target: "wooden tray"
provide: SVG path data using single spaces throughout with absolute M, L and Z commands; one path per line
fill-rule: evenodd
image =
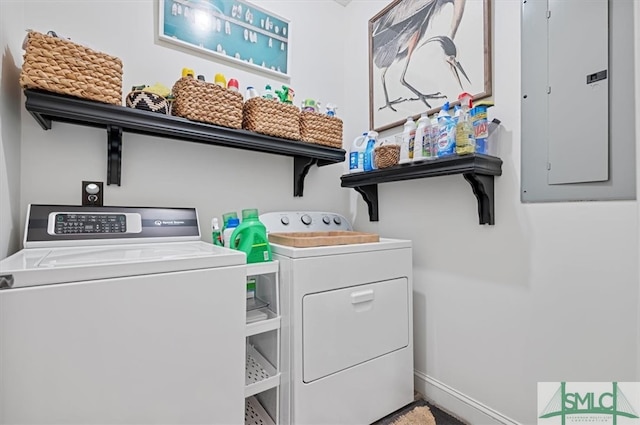
M 329 231 L 327 232 L 302 232 L 280 233 L 269 233 L 269 240 L 270 242 L 293 247 L 306 247 L 327 246 L 379 242 L 379 234 L 350 231 Z

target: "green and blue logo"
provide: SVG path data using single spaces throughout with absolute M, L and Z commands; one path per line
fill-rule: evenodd
M 544 425 L 587 424 L 640 425 L 640 418 L 638 414 L 640 410 L 640 382 L 629 382 L 625 383 L 611 382 L 539 382 L 538 387 L 538 424 Z

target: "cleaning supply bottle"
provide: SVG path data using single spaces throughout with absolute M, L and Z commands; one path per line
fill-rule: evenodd
M 215 217 L 212 220 L 212 242 L 214 245 L 223 246 L 222 238 L 222 234 L 219 225 L 218 219 L 219 218 Z
M 240 220 L 236 217 L 231 217 L 226 224 L 225 228 L 223 232 L 223 243 L 225 247 L 230 247 L 233 233 L 240 224 Z
M 474 136 L 476 145 L 476 153 L 489 154 L 488 137 L 489 139 L 489 126 L 487 109 L 493 105 L 491 101 L 482 100 L 474 104 L 472 109 L 469 112 L 474 132 Z
M 417 128 L 416 128 L 414 145 L 413 156 L 413 161 L 419 161 L 429 157 L 430 155 L 430 121 L 426 112 L 421 114 L 421 116 L 417 123 Z
M 363 157 L 363 168 L 365 172 L 374 170 L 376 168 L 375 164 L 374 151 L 377 143 L 377 139 L 378 133 L 374 131 L 369 131 L 367 134 L 367 138 L 365 151 Z
M 221 231 L 223 244 L 224 244 L 224 232 L 228 226 L 229 221 L 232 217 L 238 219 L 238 214 L 234 211 L 232 212 L 228 212 L 223 214 L 222 219 L 223 219 L 223 223 Z
M 452 155 L 455 153 L 455 124 L 453 119 L 449 113 L 449 101 L 444 103 L 438 115 L 438 127 L 439 131 L 438 136 L 438 157 L 442 157 Z
M 256 89 L 252 86 L 248 86 L 246 90 L 244 99 L 245 101 L 250 99 L 254 97 L 259 97 L 259 95 Z
M 268 99 L 275 99 L 275 95 L 270 85 L 268 83 L 265 87 L 265 89 L 262 95 L 263 98 Z
M 220 73 L 218 73 L 214 75 L 214 82 L 215 84 L 220 86 L 221 87 L 226 88 L 227 84 L 227 83 L 226 79 L 224 75 Z
M 236 228 L 230 237 L 230 243 L 229 248 L 239 250 L 245 252 L 247 256 L 247 263 L 254 263 L 270 261 L 272 260 L 271 248 L 269 243 L 265 225 L 258 219 L 258 209 L 244 209 L 242 212 L 243 219 L 241 224 Z
M 438 134 L 439 136 L 438 119 L 437 114 L 434 114 L 431 119 L 430 124 L 430 138 L 431 142 L 430 147 L 430 155 L 427 159 L 438 159 Z
M 364 159 L 364 154 L 366 147 L 366 139 L 367 133 L 365 132 L 360 136 L 356 137 L 352 143 L 350 150 L 349 157 L 349 172 L 351 173 L 364 171 L 364 167 L 363 163 Z
M 472 104 L 472 96 L 466 92 L 459 95 L 458 99 L 460 100 L 460 113 L 456 125 L 456 153 L 459 155 L 471 154 L 475 152 L 475 139 L 472 122 L 469 111 Z
M 401 164 L 410 162 L 413 156 L 413 152 L 415 139 L 415 135 L 416 125 L 412 117 L 408 117 L 405 123 L 404 123 L 400 147 L 400 152 L 399 163 Z

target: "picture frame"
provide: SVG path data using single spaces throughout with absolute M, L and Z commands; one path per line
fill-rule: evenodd
M 381 131 L 402 125 L 409 116 L 415 119 L 425 112 L 431 115 L 438 112 L 444 103 L 458 104 L 458 94 L 468 91 L 476 101 L 492 95 L 491 49 L 491 0 L 395 0 L 369 20 L 369 107 L 370 129 Z
M 238 65 L 262 72 L 287 80 L 289 79 L 289 57 L 290 21 L 244 0 L 158 0 L 158 39 L 226 61 L 233 65 Z

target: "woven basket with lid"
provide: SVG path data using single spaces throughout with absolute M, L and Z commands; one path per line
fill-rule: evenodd
M 174 84 L 172 91 L 174 98 L 171 114 L 192 120 L 237 129 L 242 127 L 242 95 L 238 93 L 212 83 L 201 81 L 191 77 L 183 77 Z
M 122 79 L 123 67 L 122 62 L 119 58 L 99 52 L 65 39 L 30 31 L 25 41 L 25 53 L 20 78 L 20 86 L 26 89 L 40 89 L 52 92 L 100 102 L 118 105 L 122 105 Z

